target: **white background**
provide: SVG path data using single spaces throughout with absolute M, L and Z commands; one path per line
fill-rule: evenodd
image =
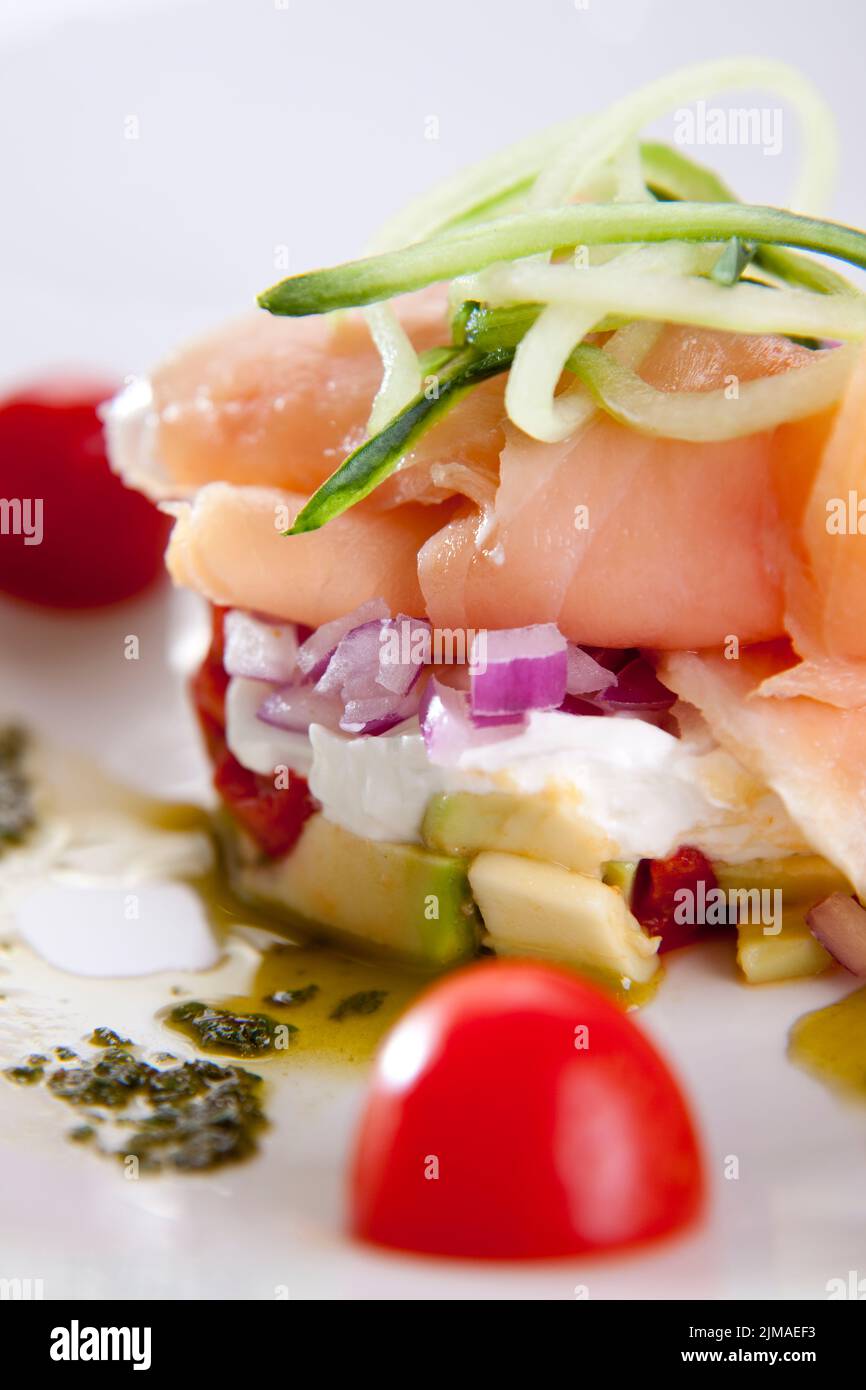
M 119 375 L 145 368 L 183 335 L 253 304 L 255 293 L 277 278 L 273 248 L 287 245 L 294 271 L 356 254 L 378 222 L 434 180 L 543 125 L 601 105 L 686 62 L 749 53 L 786 59 L 803 67 L 833 104 L 842 126 L 842 178 L 834 210 L 841 219 L 866 224 L 863 135 L 866 124 L 866 7 L 858 0 L 575 0 L 159 0 L 2 0 L 0 7 L 0 316 L 0 383 L 45 365 L 85 363 Z M 730 174 L 743 197 L 784 202 L 798 154 L 794 119 L 790 119 L 778 158 L 752 148 L 696 150 Z M 139 140 L 123 137 L 129 116 L 139 119 Z M 439 140 L 425 139 L 427 117 L 438 117 Z M 658 130 L 672 136 L 672 120 Z

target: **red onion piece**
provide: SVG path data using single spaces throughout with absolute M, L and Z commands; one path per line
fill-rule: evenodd
M 343 707 L 340 701 L 331 696 L 325 695 L 308 685 L 286 685 L 267 694 L 257 712 L 257 717 L 265 723 L 294 732 L 307 732 L 313 722 L 333 730 L 338 729 Z
M 372 620 L 354 628 L 341 639 L 316 685 L 319 692 L 343 696 L 343 700 L 367 698 L 382 693 L 376 682 L 379 667 L 381 620 Z
M 612 711 L 655 712 L 669 710 L 676 700 L 676 695 L 659 681 L 649 661 L 640 655 L 630 661 L 619 671 L 615 683 L 600 691 L 595 698 L 602 708 Z
M 586 716 L 605 717 L 607 713 L 605 709 L 591 700 L 567 694 L 561 708 L 561 712 L 578 716 Z
M 412 660 L 413 631 L 419 647 L 429 648 L 429 626 L 420 622 L 414 631 L 411 619 L 403 619 L 408 626 L 401 630 L 400 620 L 381 619 L 367 622 L 349 632 L 341 639 L 315 689 L 319 693 L 339 699 L 343 707 L 340 725 L 347 732 L 378 734 L 386 731 L 417 712 L 421 692 L 413 693 L 422 669 L 422 665 Z
M 270 682 L 287 682 L 295 672 L 298 652 L 297 634 L 294 624 L 255 615 L 239 610 L 232 610 L 224 615 L 224 668 L 229 675 Z
M 811 908 L 806 915 L 806 921 L 813 935 L 838 962 L 852 973 L 866 978 L 866 911 L 855 899 L 840 892 L 835 892 Z
M 555 709 L 561 705 L 566 693 L 567 663 L 567 643 L 554 624 L 537 624 L 529 627 L 486 631 L 474 638 L 470 658 L 470 697 L 472 713 L 477 716 L 519 715 L 530 710 Z
M 430 663 L 432 648 L 432 628 L 427 621 L 400 614 L 396 618 L 383 623 L 380 635 L 380 650 L 377 680 L 380 686 L 400 696 L 407 694 L 417 682 L 424 667 Z
M 567 643 L 567 671 L 566 690 L 569 695 L 576 696 L 598 692 L 617 684 L 617 677 L 612 675 L 612 670 L 607 668 L 582 648 L 573 643 Z
M 465 751 L 511 737 L 525 726 L 525 719 L 521 717 L 476 721 L 471 714 L 470 700 L 466 693 L 446 685 L 435 677 L 430 678 L 421 698 L 419 714 L 422 733 L 430 762 L 442 766 L 454 766 Z
M 390 617 L 390 610 L 382 598 L 374 598 L 366 602 L 351 613 L 320 626 L 300 646 L 297 657 L 298 668 L 305 675 L 312 678 L 319 677 L 342 638 L 356 628 L 368 622 Z
M 421 700 L 420 690 L 415 689 L 397 701 L 391 696 L 347 701 L 339 726 L 343 731 L 373 736 L 384 733 L 417 714 Z
M 639 654 L 635 648 L 625 649 L 606 647 L 596 647 L 589 645 L 582 647 L 599 665 L 615 674 L 617 674 Z

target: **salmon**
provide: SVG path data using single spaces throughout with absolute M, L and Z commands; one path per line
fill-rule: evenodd
M 718 742 L 767 787 L 776 792 L 809 844 L 844 871 L 859 893 L 866 894 L 866 728 L 866 709 L 843 709 L 803 695 L 784 698 L 756 694 L 762 685 L 784 670 L 791 657 L 786 644 L 778 642 L 746 651 L 735 661 L 716 653 L 669 653 L 660 662 L 660 678 L 682 698 L 700 711 Z
M 366 423 L 382 376 L 381 361 L 362 317 L 356 313 L 292 320 L 256 313 L 228 323 L 178 351 L 157 368 L 151 379 L 160 463 L 176 495 L 187 495 L 210 481 L 283 488 L 309 494 L 364 440 Z M 501 449 L 502 383 L 496 382 L 463 400 L 442 423 L 432 453 L 426 441 L 406 460 L 405 479 L 377 499 L 377 505 L 396 505 L 424 491 L 435 501 L 447 494 L 431 483 L 429 468 L 421 480 L 410 466 L 420 460 L 482 466 Z M 398 314 L 419 353 L 450 340 L 443 292 L 437 288 L 401 299 Z
M 846 710 L 866 706 L 866 495 L 862 492 L 866 475 L 866 352 L 860 354 L 839 407 L 811 420 L 808 430 L 786 425 L 781 432 L 794 446 L 787 450 L 786 489 L 777 480 L 777 494 L 789 498 L 785 625 L 802 660 L 766 679 L 757 693 L 766 698 L 810 697 Z
M 258 609 L 313 625 L 378 594 L 444 628 L 507 626 L 553 621 L 575 642 L 672 650 L 717 647 L 734 637 L 745 647 L 807 628 L 805 592 L 817 617 L 812 655 L 821 654 L 821 630 L 833 606 L 814 596 L 858 587 L 861 560 L 836 561 L 819 533 L 814 490 L 819 476 L 841 487 L 851 432 L 845 410 L 738 440 L 698 444 L 644 437 L 598 412 L 578 434 L 560 444 L 537 444 L 506 422 L 501 377 L 470 393 L 428 433 L 391 479 L 343 518 L 310 535 L 285 539 L 273 528 L 273 498 L 261 489 L 285 492 L 290 514 L 362 439 L 380 374 L 379 359 L 360 314 L 286 321 L 261 313 L 201 340 L 169 359 L 152 377 L 157 454 L 174 496 L 196 499 L 180 516 L 168 555 L 173 576 L 217 601 Z M 647 382 L 665 390 L 710 390 L 803 366 L 811 353 L 787 340 L 667 326 L 640 369 Z M 444 293 L 435 287 L 397 302 L 403 322 L 419 351 L 449 340 Z M 832 618 L 831 653 L 845 658 L 866 639 L 852 608 L 845 619 Z M 847 412 L 854 420 L 862 403 L 856 396 Z
M 668 649 L 721 645 L 733 634 L 743 643 L 766 640 L 783 632 L 785 532 L 776 498 L 773 439 L 767 434 L 703 445 L 643 437 L 599 413 L 580 434 L 558 445 L 535 443 L 509 426 L 491 528 L 479 545 L 478 518 L 469 508 L 429 541 L 418 561 L 429 616 L 436 625 L 501 626 L 504 612 L 514 624 L 554 621 L 571 640 L 597 645 L 646 646 Z M 783 340 L 668 327 L 642 367 L 643 378 L 662 389 L 708 390 L 801 366 L 809 352 Z
M 176 584 L 196 590 L 214 603 L 284 617 L 316 626 L 347 613 L 369 598 L 383 597 L 394 612 L 418 613 L 422 607 L 416 562 L 417 553 L 439 521 L 436 509 L 412 505 L 381 513 L 353 510 L 334 520 L 327 528 L 287 540 L 279 532 L 292 521 L 306 499 L 304 495 L 274 488 L 240 487 L 218 482 L 202 486 L 192 502 L 180 502 L 167 553 L 167 567 Z

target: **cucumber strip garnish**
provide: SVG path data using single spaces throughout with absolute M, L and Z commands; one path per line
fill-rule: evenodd
M 472 388 L 488 378 L 508 370 L 514 353 L 505 349 L 482 354 L 471 348 L 449 349 L 449 361 L 439 372 L 437 381 L 417 396 L 381 431 L 354 451 L 334 473 L 321 485 L 305 505 L 285 535 L 294 535 L 316 530 L 366 497 L 394 471 L 402 458 L 412 449 L 422 435 Z
M 744 242 L 738 237 L 733 237 L 726 245 L 710 274 L 710 278 L 719 285 L 730 286 L 740 280 L 745 270 L 755 257 L 756 247 L 751 243 Z
M 842 396 L 853 362 L 851 347 L 821 352 L 812 363 L 777 375 L 739 384 L 739 397 L 732 401 L 726 388 L 696 392 L 667 392 L 654 387 L 598 347 L 582 343 L 570 356 L 565 367 L 579 378 L 598 406 L 620 423 L 644 435 L 698 442 L 715 442 L 743 437 L 825 410 Z
M 815 363 L 780 375 L 741 384 L 739 399 L 733 404 L 724 390 L 705 392 L 665 392 L 653 387 L 598 346 L 580 344 L 569 357 L 564 368 L 578 378 L 596 405 L 622 424 L 642 434 L 699 442 L 738 438 L 770 428 L 789 419 L 802 418 L 832 405 L 842 394 L 852 363 L 851 348 L 824 353 Z M 391 474 L 420 437 L 475 385 L 510 368 L 514 350 L 502 347 L 482 354 L 471 349 L 432 349 L 425 364 L 430 367 L 435 355 L 448 360 L 438 381 L 438 396 L 420 395 L 378 435 L 358 448 L 317 490 L 286 535 L 315 530 L 361 501 Z
M 724 242 L 734 237 L 763 244 L 793 246 L 830 255 L 866 270 L 866 234 L 848 227 L 763 206 L 682 201 L 644 204 L 583 204 L 517 214 L 441 235 L 403 250 L 285 279 L 261 294 L 258 303 L 274 315 L 303 316 L 372 303 L 491 266 L 497 262 L 518 260 L 567 246 L 665 242 L 669 240 L 692 242 Z
M 715 173 L 671 147 L 661 143 L 647 142 L 641 145 L 642 162 L 647 185 L 657 195 L 667 199 L 709 202 L 737 202 L 737 197 Z M 782 282 L 822 293 L 854 293 L 854 289 L 844 277 L 818 262 L 781 247 L 762 246 L 756 248 L 755 263 Z

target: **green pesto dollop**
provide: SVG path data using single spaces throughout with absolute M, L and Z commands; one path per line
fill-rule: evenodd
M 376 989 L 370 989 L 349 995 L 338 1002 L 330 1014 L 330 1018 L 337 1021 L 356 1015 L 368 1015 L 377 1012 L 387 996 L 387 991 Z
M 197 1001 L 188 1001 L 173 1008 L 168 1015 L 168 1021 L 187 1033 L 203 1050 L 221 1052 L 243 1057 L 261 1056 L 286 1047 L 297 1030 L 294 1025 L 283 1023 L 265 1014 L 255 1013 L 237 1013 Z
M 142 1167 L 151 1171 L 167 1167 L 185 1171 L 203 1170 L 243 1158 L 256 1151 L 258 1134 L 267 1122 L 260 1100 L 261 1078 L 242 1068 L 199 1059 L 163 1069 L 136 1056 L 131 1042 L 120 1046 L 101 1042 L 99 1054 L 87 1059 L 77 1058 L 70 1048 L 55 1049 L 76 1059 L 75 1066 L 58 1067 L 46 1076 L 47 1059 L 7 1069 L 6 1075 L 17 1084 L 36 1084 L 43 1080 L 53 1096 L 78 1109 L 85 1118 L 69 1132 L 69 1138 L 78 1143 L 95 1142 L 95 1147 L 124 1161 L 134 1156 Z M 101 1142 L 103 1133 L 112 1128 L 115 1136 L 111 1144 Z M 109 1034 L 111 1030 L 97 1029 L 93 1036 Z

